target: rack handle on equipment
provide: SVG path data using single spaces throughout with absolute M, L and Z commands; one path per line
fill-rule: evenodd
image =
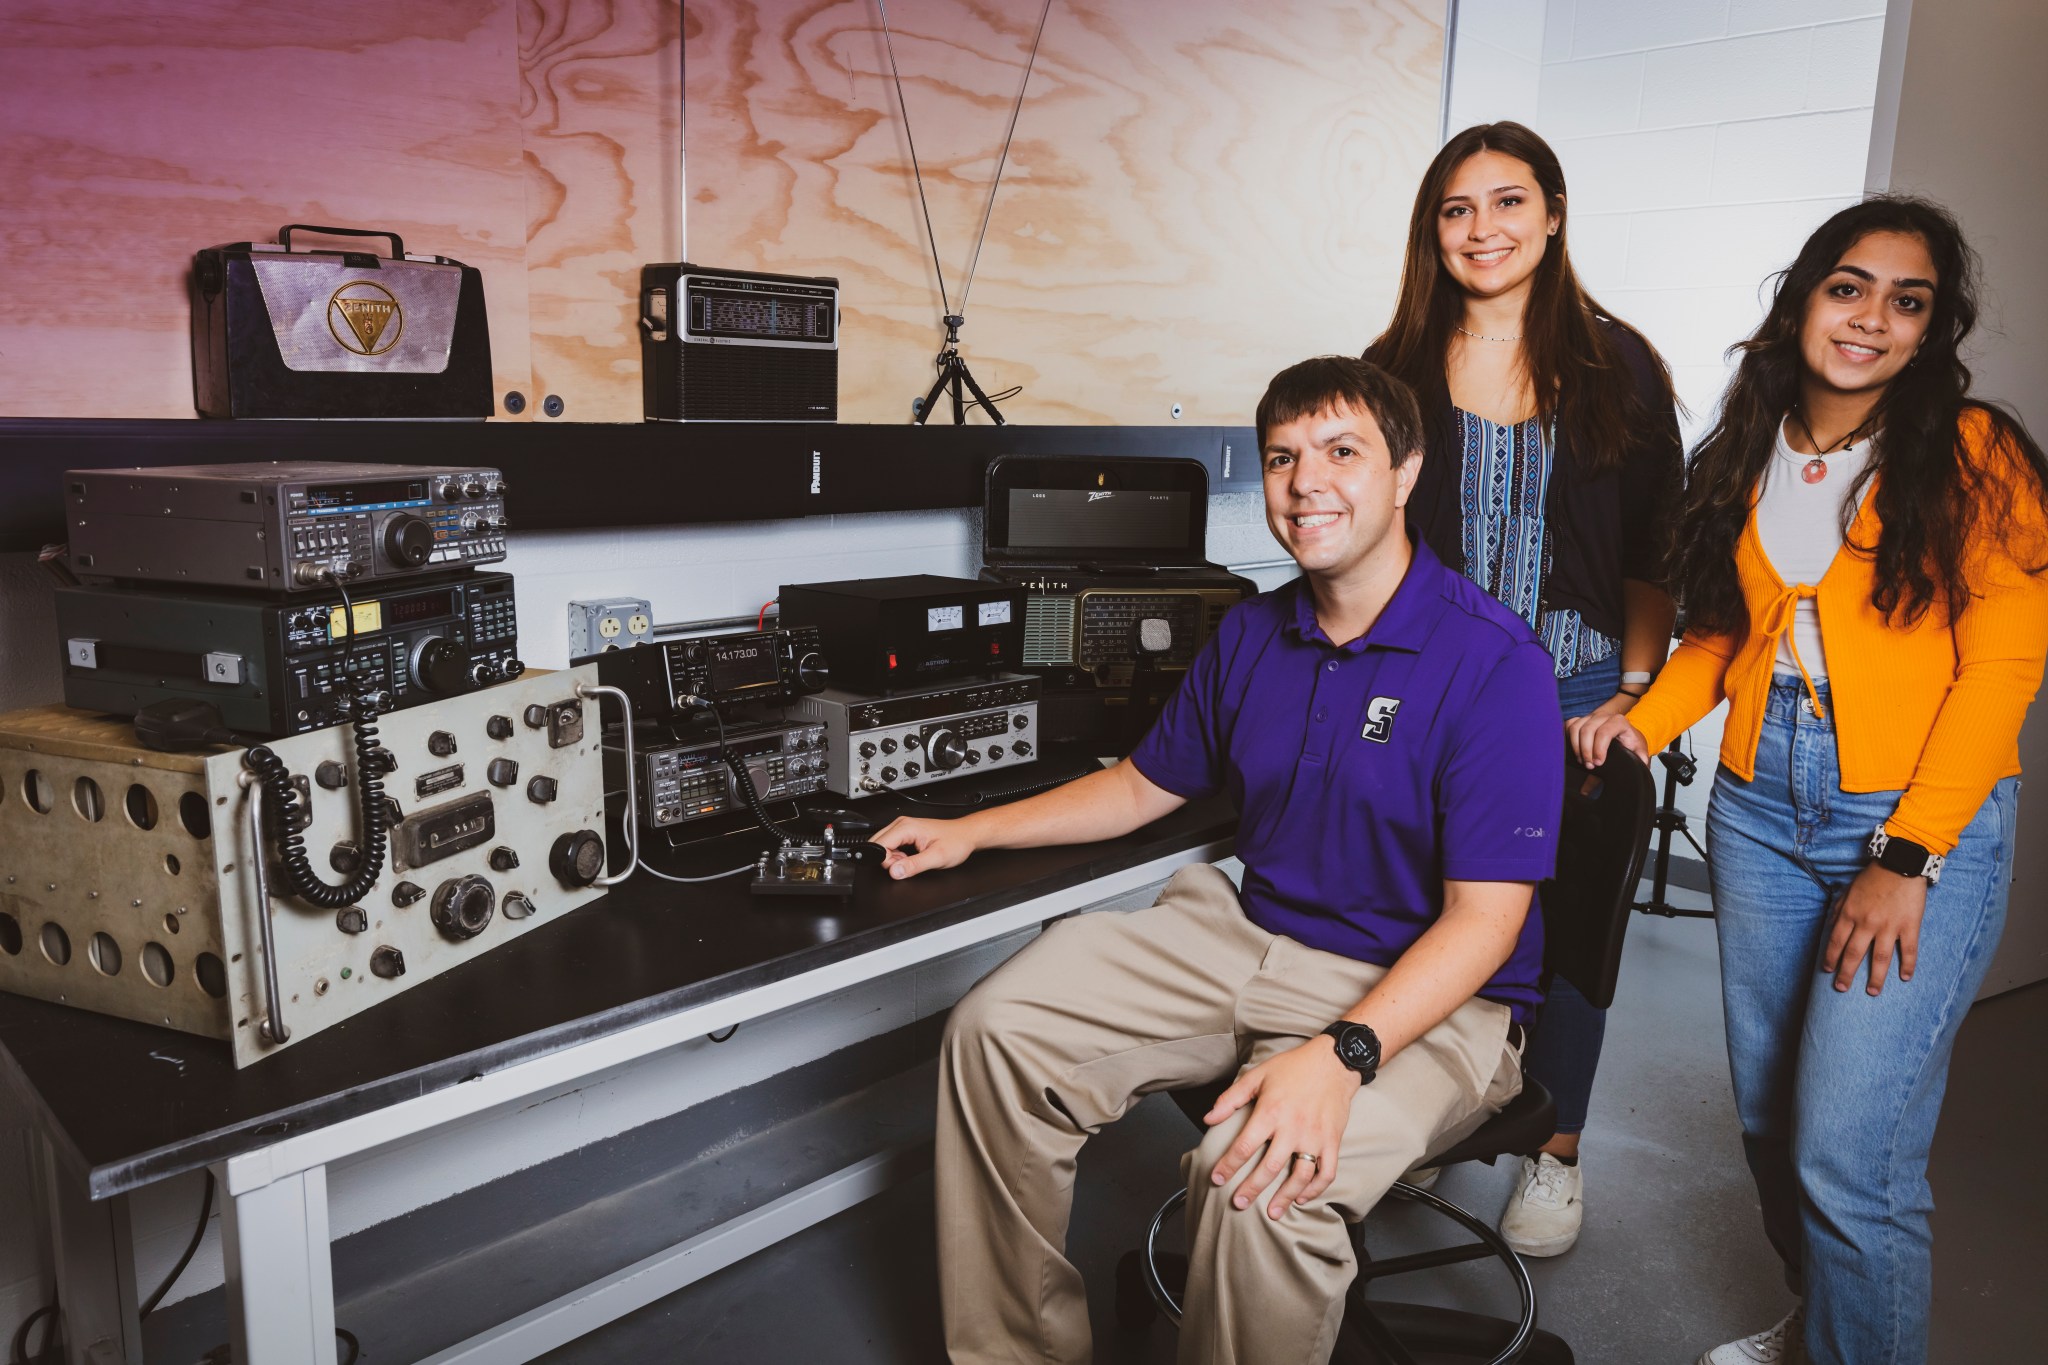
M 618 687 L 579 681 L 575 686 L 576 696 L 587 699 L 610 695 L 618 702 L 621 712 L 621 729 L 626 777 L 625 790 L 627 806 L 622 826 L 627 846 L 628 857 L 623 871 L 616 875 L 607 872 L 591 884 L 597 888 L 608 889 L 628 880 L 639 865 L 637 838 L 638 820 L 636 763 L 633 733 L 633 713 L 629 695 Z M 598 730 L 602 731 L 601 715 Z
M 255 885 L 262 954 L 263 980 L 266 993 L 267 1017 L 259 1026 L 259 1036 L 270 1045 L 281 1045 L 289 1040 L 290 1032 L 282 1017 L 282 999 L 278 978 L 277 959 L 262 826 L 262 781 L 254 771 L 243 769 L 237 780 L 245 790 L 248 828 L 248 858 Z
M 391 259 L 402 260 L 405 254 L 401 238 L 398 234 L 386 231 L 303 224 L 291 224 L 280 228 L 277 235 L 278 243 L 289 250 L 291 234 L 296 231 L 324 235 L 368 237 L 380 237 L 388 239 L 391 244 Z

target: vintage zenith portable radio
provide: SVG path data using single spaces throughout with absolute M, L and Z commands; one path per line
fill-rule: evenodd
M 1199 461 L 1178 459 L 1005 456 L 991 463 L 986 477 L 983 578 L 1026 592 L 1023 667 L 1045 680 L 1042 725 L 1047 742 L 1106 744 L 1106 751 L 1128 749 L 1154 716 L 1225 612 L 1256 589 L 1253 583 L 1204 559 L 1208 474 Z
M 647 420 L 837 421 L 839 290 L 837 279 L 709 269 L 686 263 L 645 265 L 640 276 L 644 413 Z
M 277 243 L 242 242 L 202 249 L 195 257 L 191 280 L 195 405 L 203 416 L 227 418 L 486 418 L 494 411 L 490 348 L 481 273 L 445 256 L 409 254 L 395 232 L 291 224 L 279 230 Z M 389 239 L 390 255 L 334 247 L 292 249 L 293 233 Z

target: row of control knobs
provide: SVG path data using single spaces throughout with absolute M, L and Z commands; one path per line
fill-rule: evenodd
M 943 737 L 935 735 L 930 750 L 933 771 L 950 770 L 963 765 L 976 767 L 982 760 L 984 751 L 962 745 L 950 734 Z M 901 771 L 891 765 L 880 768 L 879 777 L 883 783 L 893 783 L 900 777 L 914 779 L 925 771 L 916 761 L 906 761 Z M 1029 741 L 1018 740 L 1010 748 L 1018 758 L 1028 758 L 1034 750 Z M 986 747 L 986 757 L 992 761 L 999 761 L 1006 755 L 1004 746 L 997 744 Z

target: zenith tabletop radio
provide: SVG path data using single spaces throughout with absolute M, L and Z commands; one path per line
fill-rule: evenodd
M 1257 590 L 1251 582 L 1205 559 L 1208 475 L 1199 461 L 1179 459 L 1005 456 L 988 468 L 984 509 L 984 578 L 1026 593 L 1022 667 L 1044 679 L 1043 736 L 1049 742 L 1095 744 L 1100 752 L 1127 751 L 1153 719 L 1228 609 Z
M 839 288 L 837 279 L 709 269 L 684 262 L 644 266 L 640 292 L 644 413 L 647 420 L 836 421 L 838 400 Z
M 407 253 L 397 233 L 292 224 L 279 230 L 277 243 L 240 242 L 200 250 L 194 258 L 191 287 L 195 405 L 202 416 L 219 418 L 485 419 L 495 410 L 484 288 L 479 270 L 447 257 Z M 389 255 L 338 247 L 293 249 L 293 233 L 388 240 Z
M 497 469 L 468 466 L 411 466 L 317 462 L 280 462 L 68 471 L 65 477 L 67 529 L 72 567 L 82 580 L 130 579 L 195 587 L 229 587 L 277 593 L 321 591 L 334 578 L 347 583 L 409 577 L 500 561 L 506 556 L 506 484 Z
M 143 748 L 125 723 L 56 706 L 0 716 L 0 989 L 226 1041 L 238 1067 L 263 1059 L 599 898 L 606 866 L 604 761 L 590 666 L 542 674 L 377 718 L 277 740 L 264 752 L 225 747 L 169 754 Z
M 466 575 L 361 587 L 352 596 L 354 634 L 341 598 L 332 591 L 276 598 L 131 587 L 65 587 L 56 593 L 58 627 L 65 648 L 64 695 L 68 705 L 129 716 L 154 703 L 185 697 L 214 703 L 226 728 L 256 737 L 298 734 L 336 724 L 347 715 L 341 684 L 348 676 L 359 690 L 383 693 L 386 712 L 448 697 L 520 676 L 513 577 L 480 570 Z
M 820 632 L 831 667 L 832 684 L 844 690 L 878 692 L 930 686 L 938 682 L 1016 670 L 1024 655 L 1023 591 L 987 582 L 927 575 L 781 586 L 779 619 L 785 628 L 810 627 Z

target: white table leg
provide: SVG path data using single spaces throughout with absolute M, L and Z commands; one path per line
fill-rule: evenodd
M 223 1248 L 233 1356 L 236 1365 L 336 1365 L 337 1358 L 325 1167 L 316 1167 L 237 1193 L 224 1193 L 222 1212 Z M 223 1193 L 231 1188 L 226 1167 L 216 1167 L 216 1178 Z

